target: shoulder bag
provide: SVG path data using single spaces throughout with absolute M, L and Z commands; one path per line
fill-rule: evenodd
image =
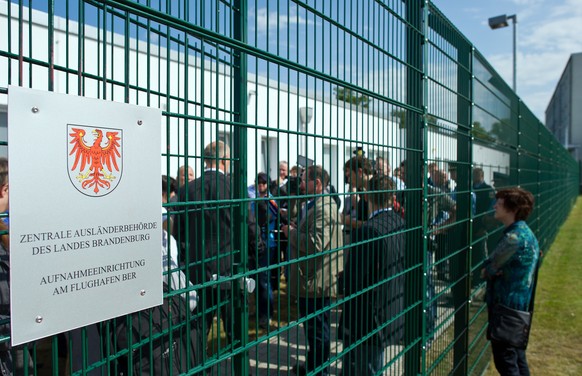
M 490 340 L 506 344 L 519 349 L 526 349 L 528 342 L 532 320 L 539 265 L 539 260 L 535 272 L 532 294 L 528 311 L 522 311 L 511 308 L 501 304 L 496 304 L 492 309 L 490 313 L 488 336 Z

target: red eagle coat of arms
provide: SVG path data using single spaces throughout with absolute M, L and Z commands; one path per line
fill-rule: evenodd
M 95 128 L 84 126 L 68 125 L 68 143 L 68 169 L 70 180 L 77 190 L 86 195 L 94 197 L 104 196 L 112 192 L 119 183 L 122 171 L 122 130 L 118 129 Z

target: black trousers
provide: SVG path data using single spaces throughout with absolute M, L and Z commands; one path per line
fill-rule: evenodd
M 495 341 L 491 341 L 491 345 L 495 364 L 497 370 L 501 376 L 529 376 L 530 374 L 525 352 L 525 349 L 520 349 L 512 347 L 500 342 Z
M 311 371 L 319 367 L 329 359 L 330 353 L 330 312 L 328 310 L 319 314 L 303 323 L 304 330 L 307 343 L 306 364 L 307 371 Z M 330 306 L 330 298 L 308 298 L 300 297 L 298 300 L 300 313 L 303 317 L 323 309 Z M 330 373 L 326 366 L 318 375 L 326 376 Z
M 232 294 L 230 289 L 223 289 L 206 287 L 198 293 L 199 303 L 195 312 L 200 314 L 192 327 L 192 331 L 197 331 L 191 335 L 196 338 L 197 342 L 195 346 L 197 365 L 203 364 L 208 356 L 207 342 L 208 334 L 212 328 L 214 317 L 218 316 L 222 319 L 224 329 L 229 343 L 232 343 L 232 331 L 233 317 L 231 296 Z M 205 373 L 210 374 L 212 369 L 208 368 Z M 216 336 L 220 335 L 217 332 Z

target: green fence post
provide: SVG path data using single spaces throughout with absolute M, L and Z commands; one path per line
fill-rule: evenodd
M 455 27 L 430 1 L 276 2 L 250 2 L 246 0 L 192 1 L 109 0 L 105 1 L 69 0 L 43 0 L 2 2 L 2 32 L 9 37 L 1 48 L 0 103 L 8 103 L 8 83 L 39 89 L 162 108 L 165 119 L 165 172 L 175 165 L 203 165 L 202 147 L 228 133 L 232 160 L 231 196 L 223 200 L 233 216 L 232 299 L 202 304 L 189 318 L 212 312 L 228 304 L 233 309 L 232 346 L 223 346 L 182 372 L 191 374 L 202 368 L 220 373 L 246 376 L 252 372 L 249 359 L 256 359 L 257 369 L 276 364 L 281 371 L 303 356 L 299 325 L 307 319 L 295 317 L 294 302 L 282 284 L 277 303 L 278 327 L 262 330 L 249 321 L 248 294 L 240 292 L 240 279 L 257 273 L 249 270 L 247 177 L 286 156 L 289 162 L 304 151 L 291 141 L 298 137 L 309 142 L 309 157 L 327 167 L 346 203 L 351 194 L 342 188 L 342 157 L 351 156 L 353 147 L 360 147 L 371 157 L 386 156 L 394 162 L 405 159 L 403 204 L 406 210 L 405 303 L 403 310 L 406 322 L 404 346 L 392 346 L 386 353 L 384 373 L 479 375 L 490 358 L 486 336 L 486 306 L 469 300 L 483 291 L 470 286 L 473 236 L 481 243 L 488 240 L 472 234 L 471 164 L 509 177 L 495 188 L 519 184 L 536 195 L 537 202 L 531 225 L 546 253 L 580 190 L 580 166 Z M 180 320 L 161 332 L 139 339 L 129 333 L 130 347 L 116 349 L 115 321 L 102 322 L 105 348 L 94 347 L 88 327 L 80 329 L 79 339 L 69 338 L 67 349 L 52 336 L 52 364 L 46 372 L 57 375 L 65 365 L 58 351 L 68 350 L 71 375 L 122 370 L 120 358 L 132 365 L 139 351 L 151 351 L 163 337 L 178 339 L 174 329 L 190 328 L 194 320 Z M 457 221 L 447 226 L 447 257 L 432 263 L 427 251 L 432 230 L 428 213 L 427 176 L 423 168 L 430 162 L 457 164 Z M 349 347 L 340 345 L 334 333 L 329 367 L 339 372 L 349 350 L 353 355 L 368 339 Z M 451 262 L 450 277 L 441 278 L 434 299 L 425 296 L 430 278 L 442 260 Z M 290 124 L 297 107 L 312 106 L 313 120 L 309 133 Z M 325 308 L 336 323 L 349 299 L 371 292 L 375 287 L 335 299 Z M 30 357 L 38 373 L 42 371 L 43 347 L 29 343 Z M 435 331 L 428 330 L 426 311 L 441 301 Z M 190 194 L 180 203 L 166 203 L 167 208 L 198 207 L 204 204 Z M 189 275 L 189 267 L 205 259 L 186 253 L 179 269 Z M 247 114 L 248 76 L 254 81 L 254 107 Z M 205 297 L 213 281 L 193 286 Z M 0 106 L 0 128 L 6 129 L 6 109 Z M 283 265 L 269 265 L 272 270 L 298 261 L 288 257 Z M 492 245 L 501 232 L 499 226 L 488 242 Z M 290 201 L 307 197 L 291 191 Z M 190 231 L 180 241 L 190 245 Z M 206 338 L 202 332 L 198 338 L 205 348 Z M 0 343 L 9 341 L 9 335 L 1 335 Z M 434 336 L 433 347 L 425 348 Z M 177 349 L 169 349 L 170 359 Z M 248 148 L 257 152 L 248 156 Z M 6 149 L 5 137 L 0 143 Z
M 511 107 L 510 120 L 509 124 L 505 125 L 506 127 L 510 127 L 515 133 L 513 137 L 515 144 L 510 145 L 511 149 L 510 156 L 510 185 L 515 185 L 516 186 L 520 184 L 520 166 L 519 145 L 520 141 L 519 132 L 519 104 L 516 104 L 516 100 L 518 99 L 515 94 L 507 89 L 509 93 L 509 97 L 511 101 Z
M 246 302 L 246 291 L 240 294 L 238 281 L 234 281 L 233 308 L 234 321 L 233 340 L 238 342 L 245 350 L 234 356 L 233 363 L 235 374 L 242 376 L 249 375 L 249 357 L 248 352 L 245 348 L 248 342 L 248 306 Z M 234 119 L 234 124 L 247 124 L 247 56 L 243 51 L 234 49 L 233 86 L 232 94 Z M 233 165 L 235 173 L 232 174 L 233 178 L 234 198 L 247 198 L 247 138 L 246 127 L 240 126 L 234 126 L 233 135 L 233 155 L 235 159 Z M 234 233 L 235 249 L 241 250 L 234 258 L 234 270 L 236 274 L 245 273 L 246 277 L 248 257 L 247 206 L 245 202 L 239 202 L 234 211 Z M 247 43 L 247 0 L 235 0 L 234 5 L 234 39 Z
M 55 79 L 54 72 L 54 36 L 54 0 L 48 2 L 48 44 L 47 48 L 48 52 L 48 63 L 49 67 L 48 78 L 48 91 L 54 91 L 54 83 Z
M 521 117 L 522 119 L 521 110 L 521 101 L 518 97 L 514 95 L 514 98 L 517 103 L 515 107 L 516 107 L 515 120 L 511 123 L 514 124 L 517 131 L 516 145 L 517 163 L 517 176 L 516 185 L 520 185 L 520 186 L 524 183 L 522 175 L 523 173 L 523 155 L 522 146 Z
M 452 289 L 453 301 L 455 312 L 454 320 L 453 375 L 466 375 L 468 371 L 469 333 L 469 298 L 471 294 L 471 261 L 469 249 L 471 242 L 470 232 L 471 228 L 469 220 L 471 216 L 471 195 L 463 192 L 470 192 L 469 183 L 471 179 L 472 144 L 471 137 L 472 115 L 472 47 L 464 40 L 457 38 L 456 43 L 458 57 L 457 76 L 457 160 L 461 166 L 457 170 L 457 197 L 456 220 L 458 224 L 453 230 L 453 250 L 463 252 L 452 260 L 452 280 L 457 282 Z
M 406 110 L 405 122 L 406 132 L 406 167 L 404 172 L 407 189 L 404 200 L 407 212 L 412 214 L 406 217 L 406 226 L 408 230 L 406 237 L 406 250 L 405 267 L 411 271 L 406 274 L 406 284 L 405 307 L 412 307 L 405 316 L 405 346 L 412 346 L 405 356 L 404 368 L 407 375 L 417 375 L 421 370 L 421 340 L 425 326 L 420 324 L 425 322 L 422 305 L 424 290 L 421 283 L 423 279 L 423 262 L 426 245 L 423 236 L 422 227 L 423 223 L 421 214 L 423 209 L 422 180 L 421 170 L 423 161 L 421 154 L 423 146 L 421 122 L 422 118 L 419 112 L 422 107 L 423 44 L 422 25 L 422 2 L 409 2 L 406 7 L 406 49 L 407 79 L 406 104 L 412 108 Z

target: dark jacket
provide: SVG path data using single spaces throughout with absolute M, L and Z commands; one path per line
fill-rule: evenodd
M 262 256 L 267 250 L 267 244 L 262 240 L 261 236 L 260 229 L 257 225 L 256 217 L 248 204 L 247 228 L 248 232 L 248 248 L 247 252 L 248 258 L 248 264 L 247 266 L 250 271 L 256 268 L 258 260 L 262 258 Z
M 344 269 L 345 287 L 345 296 L 348 300 L 344 305 L 340 322 L 340 337 L 349 344 L 367 335 L 389 321 L 395 319 L 404 309 L 404 275 L 400 275 L 404 269 L 404 256 L 405 238 L 404 233 L 394 233 L 404 230 L 404 220 L 392 210 L 378 213 L 370 219 L 361 227 L 353 233 L 352 247 L 349 251 Z M 378 333 L 371 337 L 371 344 L 382 346 L 386 346 L 398 343 L 403 337 L 404 325 L 403 316 L 381 329 Z
M 484 182 L 472 185 L 475 193 L 475 217 L 473 221 L 473 233 L 482 236 L 486 232 L 491 230 L 498 226 L 498 222 L 494 220 L 493 212 L 491 212 L 495 203 L 495 190 L 491 186 Z
M 179 201 L 198 202 L 184 207 L 177 207 L 182 214 L 177 216 L 178 222 L 175 228 L 177 238 L 183 247 L 181 258 L 189 267 L 190 281 L 194 284 L 200 284 L 211 280 L 214 273 L 220 276 L 230 276 L 232 272 L 232 266 L 231 257 L 232 253 L 231 204 L 227 201 L 232 199 L 230 178 L 221 172 L 214 170 L 206 170 L 203 175 L 190 183 L 187 191 L 183 187 L 179 193 Z M 230 288 L 227 284 L 223 284 L 221 288 Z M 189 237 L 187 242 L 186 233 Z
M 32 357 L 27 348 L 23 346 L 19 346 L 12 348 L 10 344 L 10 340 L 3 340 L 0 344 L 0 374 L 5 375 L 24 375 L 26 370 L 25 363 L 26 358 L 28 362 L 27 364 L 29 374 L 33 373 L 32 362 Z M 9 254 L 4 244 L 0 244 L 0 336 L 6 338 L 10 336 L 10 277 Z

